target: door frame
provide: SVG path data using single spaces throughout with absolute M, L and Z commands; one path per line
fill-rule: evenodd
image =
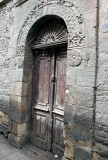
M 52 54 L 57 54 L 55 53 L 57 49 L 58 50 L 63 51 L 65 48 L 66 52 L 65 50 L 67 56 L 67 43 L 64 44 L 61 44 L 53 46 L 54 47 L 49 46 L 43 49 L 44 48 L 37 49 L 33 49 L 33 53 L 35 50 L 35 52 L 39 52 L 38 51 L 46 49 L 46 50 L 50 50 L 54 53 Z M 51 126 L 52 130 L 51 128 L 51 140 L 50 144 L 51 142 L 51 146 L 50 150 L 49 149 L 48 147 L 48 151 L 50 151 L 52 151 L 53 140 L 53 136 L 54 132 L 53 134 L 54 127 L 53 129 L 54 125 L 53 124 L 55 123 L 55 119 L 54 122 L 52 120 L 51 124 L 52 122 Z M 53 114 L 57 114 L 58 113 L 54 113 L 52 112 L 53 110 L 53 105 L 52 103 L 51 105 L 51 119 L 55 118 L 54 117 Z M 33 113 L 32 115 L 33 110 L 31 106 L 31 115 L 29 116 L 31 116 L 30 120 L 31 118 L 31 123 L 29 124 L 34 124 L 32 123 L 32 119 Z M 33 128 L 33 126 L 31 126 L 30 129 L 30 134 L 32 132 Z M 54 97 L 54 83 L 53 85 L 53 93 L 52 93 Z M 33 75 L 32 78 L 33 79 L 34 79 L 34 74 L 31 75 Z M 52 102 L 53 104 L 54 99 L 53 98 Z M 33 97 L 33 93 L 32 91 L 32 95 Z M 64 117 L 63 114 L 62 116 Z M 35 54 L 34 52 L 33 54 Z M 33 84 L 33 80 L 32 81 Z M 31 134 L 30 135 L 31 137 Z

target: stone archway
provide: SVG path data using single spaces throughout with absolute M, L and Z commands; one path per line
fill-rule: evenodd
M 10 132 L 9 137 L 10 142 L 19 147 L 20 147 L 25 143 L 27 142 L 29 137 L 30 119 L 29 120 L 30 114 L 30 108 L 31 96 L 32 68 L 32 63 L 33 59 L 30 48 L 27 44 L 27 40 L 29 32 L 32 27 L 38 20 L 47 15 L 55 15 L 62 18 L 66 24 L 68 32 L 68 39 L 67 60 L 68 58 L 67 67 L 67 81 L 68 87 L 72 85 L 72 81 L 69 81 L 70 77 L 68 73 L 72 71 L 73 69 L 74 68 L 80 65 L 82 61 L 82 52 L 81 48 L 83 48 L 85 43 L 84 26 L 84 21 L 83 16 L 79 9 L 73 2 L 69 1 L 52 1 L 47 3 L 41 4 L 41 3 L 33 9 L 27 18 L 23 25 L 21 29 L 17 40 L 16 61 L 16 68 L 20 68 L 20 72 L 18 69 L 18 74 L 22 74 L 22 78 L 20 82 L 14 84 L 13 89 L 11 94 L 10 117 L 10 121 L 12 125 L 17 127 L 17 132 L 15 135 L 12 129 Z M 19 99 L 14 95 L 16 95 L 19 94 L 20 98 Z M 66 103 L 68 103 L 67 97 L 66 99 Z M 67 93 L 69 92 L 67 89 Z

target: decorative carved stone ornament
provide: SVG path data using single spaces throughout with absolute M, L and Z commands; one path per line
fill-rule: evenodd
M 46 24 L 44 28 L 42 28 L 40 32 L 38 34 L 34 40 L 34 42 L 32 46 L 32 48 L 37 48 L 44 47 L 48 46 L 53 45 L 64 43 L 67 43 L 68 39 L 67 29 L 62 25 L 55 21 L 54 22 L 50 21 L 50 22 Z
M 68 38 L 68 49 L 75 48 L 79 48 L 83 46 L 84 46 L 85 42 L 84 25 L 83 15 L 79 8 L 70 0 L 62 0 L 64 1 L 58 0 L 50 0 L 46 2 L 48 3 L 43 3 L 45 2 L 44 0 L 40 0 L 36 5 L 27 18 L 22 27 L 19 34 L 17 41 L 18 46 L 24 46 L 26 41 L 28 33 L 33 24 L 41 18 L 47 15 L 55 15 L 62 18 L 64 21 L 67 27 L 68 28 L 63 28 L 61 27 L 60 23 L 56 29 L 53 24 L 51 30 L 48 30 L 48 28 L 44 27 L 34 39 L 34 43 L 31 44 L 33 44 L 32 47 L 36 48 L 36 47 L 38 48 L 53 44 L 65 42 L 66 44 L 67 36 Z M 59 33 L 59 39 L 57 34 L 58 32 L 58 28 L 60 27 L 62 31 L 62 32 L 61 36 Z M 20 53 L 19 47 L 17 49 L 18 56 L 20 54 L 19 51 Z M 23 57 L 25 53 L 25 47 L 24 47 L 23 51 Z M 47 34 L 43 34 L 46 29 L 47 32 Z M 68 37 L 67 35 L 67 30 L 68 31 Z M 29 45 L 31 43 L 30 41 Z M 46 9 L 47 7 L 47 11 Z M 42 37 L 41 35 L 42 33 Z
M 78 23 L 81 24 L 82 24 L 84 20 L 82 14 L 78 15 L 80 16 L 76 16 L 78 20 Z
M 69 47 L 80 47 L 84 45 L 84 39 L 85 37 L 82 32 L 78 32 L 78 34 L 76 31 L 75 33 L 71 33 L 74 35 L 70 35 L 69 43 Z
M 70 51 L 69 52 L 69 65 L 72 66 L 77 66 L 81 63 L 82 59 L 82 57 L 78 50 L 73 50 L 75 51 L 72 50 Z

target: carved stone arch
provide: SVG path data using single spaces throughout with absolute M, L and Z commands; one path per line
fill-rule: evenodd
M 69 41 L 74 41 L 75 37 L 82 37 L 83 39 L 84 35 L 83 31 L 84 29 L 84 21 L 83 16 L 78 7 L 73 4 L 73 2 L 69 1 L 57 2 L 59 1 L 51 1 L 51 2 L 44 4 L 40 4 L 40 5 L 35 7 L 31 12 L 25 21 L 20 31 L 17 41 L 18 46 L 22 44 L 25 45 L 26 39 L 30 29 L 36 21 L 37 21 L 41 18 L 46 15 L 55 15 L 61 17 L 63 19 L 67 26 L 67 28 L 69 35 Z M 76 45 L 75 44 L 71 45 L 68 46 L 70 47 L 78 47 L 82 45 L 80 43 Z
M 32 50 L 34 48 L 40 49 L 38 48 L 46 48 L 48 46 L 54 46 L 54 45 L 67 43 L 68 37 L 67 28 L 66 30 L 65 24 L 63 24 L 62 20 L 53 19 L 53 20 L 48 21 L 43 25 L 42 26 L 42 27 L 38 34 L 35 34 L 37 35 L 33 38 L 32 42 L 33 41 L 31 46 Z M 57 18 L 59 17 L 54 17 Z
M 51 1 L 47 3 L 41 3 L 33 9 L 25 21 L 19 33 L 17 41 L 17 55 L 22 54 L 20 55 L 24 57 L 24 56 L 26 52 L 25 50 L 27 46 L 27 44 L 26 42 L 28 34 L 32 26 L 40 19 L 45 16 L 50 15 L 55 15 L 62 18 L 64 21 L 67 27 L 68 33 L 68 52 L 74 54 L 74 48 L 81 48 L 83 47 L 85 43 L 84 26 L 84 19 L 82 14 L 80 10 L 72 1 L 68 0 L 69 1 L 63 0 L 64 1 L 59 0 L 56 1 Z M 21 57 L 19 61 L 19 63 L 23 64 L 24 59 Z M 69 53 L 68 56 L 70 55 Z M 77 62 L 77 59 L 76 60 Z

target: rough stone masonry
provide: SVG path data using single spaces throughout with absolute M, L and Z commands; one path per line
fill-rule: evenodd
M 108 66 L 108 0 L 90 0 L 92 1 L 84 0 L 35 0 L 0 0 L 0 132 L 4 134 L 8 139 L 10 143 L 19 148 L 28 142 L 29 142 L 30 132 L 31 105 L 32 85 L 32 80 L 33 58 L 30 48 L 27 44 L 31 41 L 34 36 L 31 31 L 32 26 L 42 18 L 47 15 L 55 15 L 61 17 L 64 21 L 67 27 L 68 33 L 67 63 L 67 74 L 66 79 L 67 87 L 65 100 L 64 123 L 64 140 L 65 148 L 63 160 L 108 160 L 108 70 L 107 72 Z

